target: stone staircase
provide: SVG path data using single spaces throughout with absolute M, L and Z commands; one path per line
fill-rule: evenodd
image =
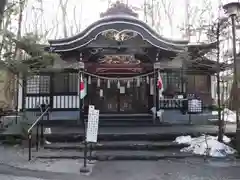
M 153 124 L 153 119 L 151 114 L 101 114 L 99 118 L 99 125 L 102 126 L 113 126 L 118 127 L 123 126 L 121 127 L 138 126 L 152 126 Z M 85 118 L 87 118 L 86 116 Z
M 92 145 L 92 151 L 91 158 L 98 160 L 154 160 L 170 158 L 182 158 L 192 156 L 192 155 L 180 152 L 181 148 L 186 147 L 186 145 L 180 145 L 173 142 L 175 138 L 181 135 L 186 135 L 197 136 L 204 133 L 213 134 L 217 134 L 217 126 L 211 125 L 204 126 L 198 125 L 191 125 L 177 124 L 154 122 L 151 114 L 100 114 L 99 127 L 98 143 Z M 45 144 L 43 149 L 32 155 L 37 158 L 54 159 L 60 158 L 71 159 L 83 159 L 83 154 L 84 146 L 83 142 L 84 140 L 83 123 L 79 122 L 75 119 L 71 119 L 58 116 L 55 116 L 55 119 L 51 118 L 43 121 L 44 125 L 44 128 L 51 128 L 51 134 L 45 134 L 46 142 L 51 142 Z M 230 130 L 231 135 L 234 131 L 236 130 Z M 89 159 L 91 155 L 88 153 Z
M 89 152 L 87 157 L 90 159 L 103 161 L 110 160 L 156 160 L 170 158 L 181 158 L 188 157 L 191 155 L 184 153 L 180 153 L 180 149 L 186 146 L 184 145 L 179 145 L 174 143 L 168 142 L 162 142 L 140 141 L 133 141 L 129 142 L 123 141 L 125 142 L 100 142 L 92 146 L 92 153 L 91 157 Z M 52 144 L 45 145 L 45 150 L 48 150 L 48 153 L 44 155 L 38 156 L 38 158 L 51 159 L 83 159 L 83 153 L 84 147 L 83 143 L 79 142 L 71 143 L 56 142 Z
M 181 148 L 186 147 L 186 145 L 180 144 L 173 142 L 177 135 L 166 136 L 155 134 L 150 133 L 150 134 L 144 132 L 138 133 L 134 133 L 134 129 L 139 128 L 134 126 L 133 133 L 110 133 L 100 134 L 98 137 L 98 143 L 88 145 L 88 150 L 92 150 L 91 157 L 89 152 L 87 158 L 101 161 L 112 160 L 156 160 L 170 158 L 183 158 L 191 156 L 190 154 L 182 153 L 180 151 Z M 44 145 L 44 153 L 40 153 L 36 158 L 49 159 L 82 159 L 83 157 L 84 145 L 83 141 L 84 137 L 83 134 L 76 134 L 71 136 L 68 134 L 63 134 L 60 136 L 56 136 L 52 135 L 46 136 L 46 140 L 50 143 Z M 121 132 L 121 126 L 120 129 Z
M 154 124 L 153 118 L 151 114 L 100 114 L 99 121 L 99 126 L 102 127 L 126 127 L 145 126 L 153 126 L 157 124 L 155 122 Z M 61 119 L 61 117 L 58 118 L 53 120 L 48 121 L 44 121 L 44 125 L 47 126 L 52 127 L 59 126 L 72 127 L 81 126 L 83 125 L 82 122 L 78 122 L 76 121 L 78 120 L 69 118 L 67 119 Z M 87 118 L 89 117 L 85 116 L 85 120 L 87 120 Z

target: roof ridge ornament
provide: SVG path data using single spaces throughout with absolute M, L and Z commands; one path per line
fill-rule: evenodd
M 109 8 L 104 12 L 100 14 L 101 19 L 103 17 L 109 16 L 124 15 L 132 16 L 136 18 L 138 18 L 138 14 L 133 11 L 128 5 L 123 3 L 119 1 L 116 1 L 116 3 L 113 3 L 110 8 Z

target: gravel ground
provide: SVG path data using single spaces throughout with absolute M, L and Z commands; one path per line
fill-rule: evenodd
M 108 162 L 98 162 L 91 176 L 95 179 L 104 179 L 127 180 L 238 180 L 240 176 L 240 162 L 233 161 L 227 160 L 220 160 L 204 162 L 205 161 L 201 159 L 186 159 L 184 160 L 168 160 L 153 162 L 134 161 L 130 161 Z
M 42 149 L 38 152 L 37 153 L 33 147 L 32 152 L 33 150 L 32 155 L 33 156 L 32 160 L 28 162 L 28 149 L 23 149 L 17 146 L 13 147 L 5 146 L 0 146 L 0 154 L 1 152 L 0 160 L 0 164 L 8 165 L 10 166 L 28 169 L 32 170 L 47 171 L 51 172 L 68 173 L 72 173 L 79 174 L 79 170 L 83 165 L 83 160 L 74 160 L 68 159 L 70 160 L 64 159 L 65 160 L 44 159 L 37 159 L 33 157 L 35 156 L 41 154 L 45 154 L 49 152 L 49 150 L 44 150 Z M 58 152 L 59 151 L 54 151 L 50 153 L 55 153 L 57 156 Z M 59 153 L 62 153 L 61 150 Z M 73 152 L 68 152 L 71 153 Z M 64 167 L 66 168 L 61 168 Z
M 94 168 L 93 173 L 89 176 L 79 175 L 81 174 L 61 173 L 39 171 L 27 170 L 10 167 L 0 165 L 0 179 L 3 180 L 71 180 L 114 180 L 180 180 L 239 180 L 240 174 L 239 170 L 240 166 L 240 162 L 236 161 L 224 160 L 210 160 L 206 162 L 201 159 L 187 159 L 183 160 L 175 160 L 153 161 L 116 161 L 98 162 Z M 67 168 L 63 164 L 63 168 Z
M 45 180 L 47 179 L 42 179 L 30 177 L 19 177 L 8 175 L 0 175 L 0 179 L 3 180 Z
M 144 161 L 110 161 L 96 162 L 90 175 L 86 176 L 79 173 L 79 170 L 82 164 L 82 160 L 34 160 L 30 162 L 27 161 L 27 151 L 17 147 L 8 147 L 0 146 L 0 180 L 80 180 L 135 180 L 240 180 L 240 161 L 231 159 L 219 159 L 213 160 L 213 159 L 205 161 L 199 158 L 191 158 L 179 160 Z

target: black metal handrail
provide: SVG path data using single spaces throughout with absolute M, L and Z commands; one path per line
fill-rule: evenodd
M 44 112 L 43 112 L 41 108 L 40 107 L 41 113 L 41 114 L 34 122 L 28 130 L 27 133 L 28 131 L 28 142 L 29 156 L 28 160 L 30 161 L 31 160 L 31 156 L 32 140 L 32 131 L 35 126 L 36 126 L 36 151 L 38 151 L 39 147 L 39 122 L 41 122 L 40 125 L 41 129 L 40 140 L 40 145 L 43 146 L 44 142 L 43 124 L 43 118 L 46 114 L 47 116 L 47 120 L 49 120 L 49 111 L 50 107 L 48 106 Z

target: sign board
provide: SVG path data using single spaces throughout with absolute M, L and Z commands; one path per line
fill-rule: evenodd
M 92 113 L 95 109 L 95 106 L 93 105 L 89 105 L 88 111 L 88 115 Z
M 91 142 L 96 143 L 97 141 L 98 130 L 99 120 L 99 110 L 91 109 L 95 106 L 91 107 L 93 106 L 90 107 L 89 105 L 88 123 L 87 126 L 86 140 L 87 142 Z
M 160 62 L 158 62 L 154 63 L 154 69 L 176 69 L 181 68 L 183 63 L 181 59 L 177 58 L 179 59 L 176 58 L 172 60 L 163 60 Z
M 90 117 L 94 110 L 95 110 L 95 106 L 93 105 L 89 105 L 88 112 L 88 123 L 90 118 Z

